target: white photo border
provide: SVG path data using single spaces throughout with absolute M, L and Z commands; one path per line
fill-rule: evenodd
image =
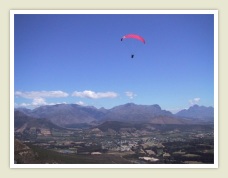
M 218 168 L 218 114 L 218 67 L 218 10 L 10 10 L 10 168 Z M 14 15 L 18 14 L 213 14 L 214 16 L 214 164 L 15 164 L 14 161 Z

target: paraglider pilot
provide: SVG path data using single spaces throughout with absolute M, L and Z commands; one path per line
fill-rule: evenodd
M 140 41 L 145 44 L 145 42 L 144 38 L 138 35 L 134 34 L 128 34 L 124 36 L 121 38 L 121 41 L 125 40 L 123 39 L 131 38 L 136 39 Z M 134 58 L 134 54 L 131 54 L 131 58 Z

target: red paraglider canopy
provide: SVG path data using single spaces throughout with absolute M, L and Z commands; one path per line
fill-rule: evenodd
M 144 38 L 136 34 L 128 34 L 124 36 L 121 38 L 121 42 L 123 39 L 129 38 L 133 38 L 139 40 L 145 44 L 145 42 Z

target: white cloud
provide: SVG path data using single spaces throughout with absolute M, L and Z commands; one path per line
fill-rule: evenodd
M 32 104 L 32 106 L 36 106 L 47 105 L 47 103 L 44 98 L 34 98 Z
M 43 98 L 34 98 L 32 102 L 30 103 L 19 103 L 21 104 L 16 103 L 14 104 L 15 108 L 19 107 L 34 108 L 44 105 L 50 105 L 63 104 L 67 104 L 66 102 L 58 103 L 60 102 L 56 103 L 51 103 L 45 102 L 47 101 Z
M 125 92 L 126 96 L 130 98 L 131 99 L 133 99 L 136 95 L 137 97 L 137 95 L 130 91 L 126 91 L 128 92 Z
M 73 92 L 72 96 L 84 98 L 98 99 L 101 98 L 114 98 L 118 96 L 118 94 L 114 92 L 96 92 L 88 90 L 84 90 L 86 91 L 80 92 L 77 91 Z
M 16 91 L 15 94 L 16 97 L 20 97 L 30 99 L 45 98 L 52 98 L 67 97 L 68 95 L 69 94 L 62 91 L 36 91 L 26 92 Z
M 19 103 L 21 104 L 16 103 L 13 105 L 17 108 L 18 107 L 30 107 L 31 105 L 32 104 L 24 103 Z
M 82 106 L 86 106 L 86 104 L 82 101 L 78 101 L 80 102 L 75 103 Z
M 199 98 L 193 98 L 195 99 L 191 99 L 190 98 L 189 103 L 191 106 L 199 103 L 201 99 Z
M 31 108 L 35 108 L 38 107 L 42 105 L 52 105 L 47 103 L 46 102 L 43 98 L 35 98 L 37 99 L 32 99 L 34 100 L 30 103 L 19 103 L 21 104 L 15 103 L 14 107 L 16 108 L 19 107 Z
M 15 94 L 16 97 L 19 97 L 28 99 L 32 99 L 32 102 L 30 103 L 26 103 L 16 104 L 15 107 L 37 107 L 43 105 L 50 105 L 59 104 L 57 103 L 48 103 L 46 102 L 46 98 L 54 98 L 67 97 L 69 94 L 62 91 L 36 91 L 26 92 L 16 91 Z

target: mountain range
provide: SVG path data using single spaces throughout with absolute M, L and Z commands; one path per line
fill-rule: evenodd
M 98 109 L 92 106 L 83 106 L 75 104 L 65 104 L 49 105 L 41 106 L 32 110 L 24 108 L 15 108 L 15 126 L 20 126 L 29 120 L 33 120 L 32 124 L 38 123 L 37 119 L 40 119 L 46 123 L 44 124 L 53 124 L 60 127 L 76 127 L 79 125 L 83 126 L 90 125 L 97 125 L 106 122 L 110 121 L 114 121 L 132 123 L 141 123 L 164 124 L 193 124 L 198 123 L 213 122 L 214 114 L 214 107 L 208 107 L 195 105 L 186 110 L 183 110 L 175 114 L 165 110 L 162 110 L 160 106 L 156 104 L 154 105 L 139 105 L 132 103 L 126 103 L 128 104 L 121 105 L 108 109 L 102 108 Z

